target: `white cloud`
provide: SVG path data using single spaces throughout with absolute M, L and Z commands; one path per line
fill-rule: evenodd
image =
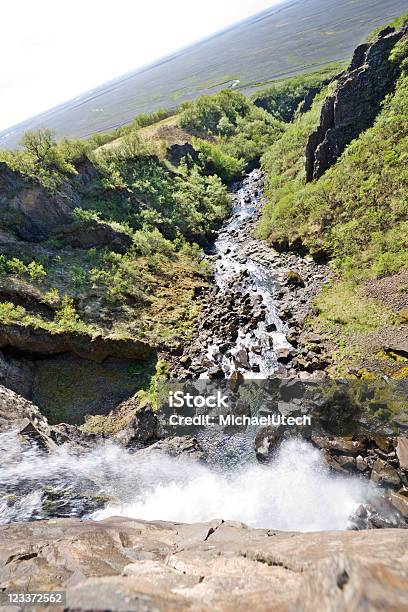
M 143 0 L 70 0 L 66 2 L 55 0 L 2 0 L 2 32 L 0 38 L 0 97 L 1 101 L 0 130 L 50 108 L 106 81 L 143 65 L 281 1 L 277 0 L 208 0 L 201 2 L 190 0 Z

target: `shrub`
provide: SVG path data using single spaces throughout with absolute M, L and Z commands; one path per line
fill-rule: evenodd
M 201 158 L 203 162 L 204 166 L 208 173 L 215 174 L 221 178 L 221 180 L 227 183 L 242 176 L 245 166 L 244 160 L 235 157 L 224 152 L 220 146 L 201 139 L 195 139 L 193 143 L 195 147 L 201 154 Z
M 42 280 L 47 274 L 42 264 L 33 260 L 28 264 L 27 269 L 28 272 L 31 280 L 36 281 Z
M 238 118 L 246 115 L 249 111 L 250 107 L 250 103 L 243 94 L 229 90 L 224 90 L 212 95 L 205 95 L 198 98 L 186 107 L 181 106 L 184 109 L 180 116 L 180 126 L 196 134 L 205 134 L 222 135 L 226 130 L 230 136 L 235 130 Z

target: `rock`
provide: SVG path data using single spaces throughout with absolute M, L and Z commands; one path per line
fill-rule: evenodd
M 18 435 L 24 439 L 32 440 L 37 446 L 46 451 L 51 451 L 56 449 L 56 445 L 50 436 L 43 431 L 41 431 L 42 427 L 37 427 L 27 418 L 22 422 L 17 429 Z M 13 423 L 13 428 L 15 428 L 15 423 Z
M 293 270 L 290 270 L 286 273 L 285 278 L 287 285 L 297 287 L 304 287 L 305 285 L 304 279 L 302 277 L 299 273 Z
M 365 449 L 364 444 L 357 440 L 353 440 L 352 438 L 340 437 L 325 437 L 313 434 L 311 439 L 313 443 L 320 448 L 336 452 L 340 454 L 352 456 L 356 456 Z
M 390 496 L 390 500 L 393 505 L 402 515 L 406 519 L 408 519 L 408 497 L 397 492 L 391 492 Z
M 277 328 L 275 323 L 271 323 L 266 325 L 266 331 L 269 333 L 276 331 Z
M 167 158 L 173 165 L 178 166 L 183 158 L 189 158 L 193 161 L 197 161 L 198 157 L 198 153 L 196 149 L 188 142 L 183 142 L 185 143 L 171 145 L 167 150 Z
M 368 468 L 368 463 L 366 459 L 365 459 L 360 455 L 359 454 L 356 458 L 356 467 L 359 472 L 363 472 L 367 470 Z
M 110 225 L 102 221 L 96 220 L 83 222 L 81 221 L 67 224 L 60 228 L 55 229 L 53 236 L 64 244 L 73 248 L 88 249 L 94 247 L 100 248 L 109 247 L 109 250 L 120 253 L 125 253 L 130 247 L 132 243 L 132 238 L 127 234 L 111 227 Z
M 209 378 L 212 379 L 221 379 L 225 378 L 225 374 L 221 366 L 217 365 L 215 365 L 208 369 L 207 373 Z
M 334 459 L 341 467 L 349 471 L 354 471 L 356 467 L 356 459 L 347 455 L 336 455 Z
M 24 428 L 27 424 L 27 422 L 31 422 L 39 431 L 45 435 L 49 435 L 49 426 L 46 418 L 41 413 L 37 406 L 17 394 L 10 389 L 0 386 L 0 431 L 5 431 L 20 424 L 20 428 Z
M 399 462 L 400 467 L 408 472 L 408 437 L 398 437 L 397 439 L 396 452 Z
M 255 446 L 256 456 L 259 461 L 264 461 L 268 460 L 282 439 L 284 431 L 282 427 L 265 427 L 258 430 L 255 439 Z
M 371 479 L 375 482 L 382 485 L 393 487 L 398 487 L 401 485 L 401 481 L 396 469 L 391 466 L 385 461 L 381 459 L 377 459 L 374 464 L 372 470 L 371 475 Z
M 334 164 L 349 143 L 373 124 L 385 96 L 392 91 L 400 72 L 399 63 L 390 63 L 389 58 L 391 50 L 402 37 L 406 35 L 408 28 L 406 25 L 398 32 L 393 31 L 386 35 L 378 37 L 376 41 L 360 45 L 355 52 L 350 67 L 338 80 L 336 91 L 325 100 L 321 113 L 320 124 L 316 131 L 310 135 L 306 149 L 306 173 L 308 181 L 319 178 L 329 168 Z
M 72 221 L 72 213 L 75 208 L 80 206 L 80 198 L 69 183 L 64 183 L 53 193 L 48 192 L 39 182 L 24 176 L 19 172 L 11 170 L 4 162 L 0 162 L 0 204 L 2 212 L 2 224 L 11 229 L 20 239 L 32 242 L 40 242 L 47 239 L 56 228 Z
M 386 345 L 384 348 L 385 353 L 389 355 L 394 355 L 405 358 L 408 358 L 408 341 L 404 341 L 406 342 L 394 343 L 390 345 Z
M 0 329 L 0 348 L 11 347 L 26 351 L 48 355 L 71 352 L 83 358 L 101 362 L 109 356 L 122 358 L 146 360 L 154 355 L 154 349 L 144 342 L 139 340 L 106 338 L 100 335 L 95 337 L 83 332 L 67 332 L 53 333 L 41 328 L 28 325 L 24 326 L 15 324 L 7 325 L 1 324 Z
M 290 362 L 293 357 L 293 353 L 291 349 L 287 348 L 277 348 L 275 351 L 277 361 L 286 364 Z
M 136 443 L 140 443 L 145 444 L 157 438 L 157 418 L 153 411 L 152 407 L 148 404 L 141 406 L 136 398 L 131 398 L 118 406 L 113 412 L 114 416 L 121 414 L 124 419 L 127 411 L 132 415 L 126 426 L 115 434 L 114 438 L 126 446 L 130 446 Z
M 393 446 L 392 441 L 389 437 L 376 435 L 370 435 L 369 442 L 374 444 L 375 446 L 376 447 L 385 453 L 390 453 L 392 450 Z
M 187 436 L 174 436 L 160 440 L 144 449 L 138 451 L 138 456 L 148 457 L 155 454 L 163 454 L 178 458 L 182 460 L 192 460 L 200 462 L 205 462 L 207 459 L 207 453 L 195 437 Z
M 66 610 L 141 610 L 163 612 L 203 611 L 290 610 L 325 612 L 331 610 L 338 612 L 348 610 L 405 610 L 408 604 L 406 552 L 408 548 L 408 531 L 403 529 L 338 532 L 296 533 L 277 532 L 272 529 L 252 529 L 238 522 L 217 520 L 192 525 L 160 521 L 151 522 L 117 517 L 97 522 L 74 519 L 61 519 L 0 527 L 0 585 L 3 590 L 67 590 Z
M 303 383 L 299 379 L 293 378 L 292 379 L 284 380 L 280 383 L 279 391 L 281 398 L 285 401 L 289 401 L 293 399 L 299 399 L 303 398 L 305 391 L 305 387 Z
M 280 414 L 286 417 L 292 416 L 295 417 L 300 415 L 301 411 L 301 407 L 297 404 L 296 404 L 289 402 L 278 402 L 278 410 Z
M 10 356 L 5 356 L 0 350 L 0 384 L 12 390 L 18 394 L 29 399 L 32 399 L 32 391 L 35 374 L 35 367 L 32 361 L 24 358 L 17 359 Z
M 245 369 L 249 367 L 248 354 L 246 349 L 240 349 L 234 354 L 233 358 L 235 366 L 239 368 L 243 368 Z

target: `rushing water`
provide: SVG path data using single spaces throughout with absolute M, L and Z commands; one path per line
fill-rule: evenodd
M 70 501 L 58 514 L 65 516 L 86 516 L 98 519 L 118 515 L 150 520 L 158 519 L 184 522 L 203 521 L 219 518 L 242 521 L 253 527 L 268 527 L 283 530 L 337 530 L 349 528 L 351 516 L 361 504 L 369 502 L 376 493 L 369 483 L 359 478 L 332 476 L 322 460 L 319 452 L 304 440 L 292 439 L 283 443 L 272 462 L 266 465 L 259 464 L 250 456 L 244 440 L 236 440 L 232 449 L 224 441 L 215 451 L 213 465 L 200 464 L 187 459 L 176 459 L 158 453 L 132 452 L 112 443 L 100 443 L 92 449 L 77 455 L 62 447 L 52 454 L 43 453 L 38 448 L 22 443 L 14 433 L 0 435 L 0 447 L 5 458 L 0 467 L 0 487 L 9 490 L 9 499 L 3 497 L 0 513 L 2 523 L 49 517 L 49 493 L 51 485 L 54 498 L 66 499 L 67 493 Z M 105 500 L 102 508 L 92 511 L 83 502 L 87 496 Z
M 215 282 L 222 292 L 229 288 L 231 280 L 240 279 L 236 291 L 249 292 L 258 296 L 265 309 L 265 319 L 259 322 L 255 328 L 249 332 L 240 330 L 235 345 L 228 356 L 223 356 L 221 364 L 227 377 L 234 371 L 234 356 L 244 350 L 248 357 L 248 366 L 243 372 L 244 377 L 264 379 L 273 374 L 277 367 L 275 348 L 290 347 L 285 335 L 286 327 L 276 313 L 272 291 L 276 283 L 270 269 L 254 261 L 248 254 L 255 243 L 250 231 L 247 236 L 242 233 L 249 221 L 256 219 L 260 212 L 262 201 L 262 192 L 259 185 L 262 180 L 261 170 L 254 170 L 243 182 L 233 199 L 232 214 L 220 233 L 214 245 L 214 251 L 217 258 L 215 265 Z M 215 337 L 208 348 L 208 356 L 211 360 L 219 349 L 222 339 Z M 253 187 L 254 181 L 257 188 Z M 267 330 L 273 328 L 273 332 Z

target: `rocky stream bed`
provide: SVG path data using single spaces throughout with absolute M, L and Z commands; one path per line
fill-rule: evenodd
M 232 214 L 219 232 L 213 248 L 208 257 L 214 268 L 213 284 L 200 298 L 201 312 L 191 344 L 185 350 L 173 372 L 174 377 L 197 377 L 221 378 L 234 376 L 246 378 L 266 378 L 276 374 L 282 377 L 299 375 L 303 378 L 318 378 L 324 376 L 324 371 L 330 362 L 330 355 L 323 347 L 322 339 L 315 334 L 304 332 L 303 325 L 311 305 L 311 300 L 330 276 L 328 267 L 317 263 L 310 257 L 276 252 L 264 242 L 254 238 L 253 234 L 261 212 L 263 195 L 263 176 L 260 170 L 256 169 L 234 188 Z

